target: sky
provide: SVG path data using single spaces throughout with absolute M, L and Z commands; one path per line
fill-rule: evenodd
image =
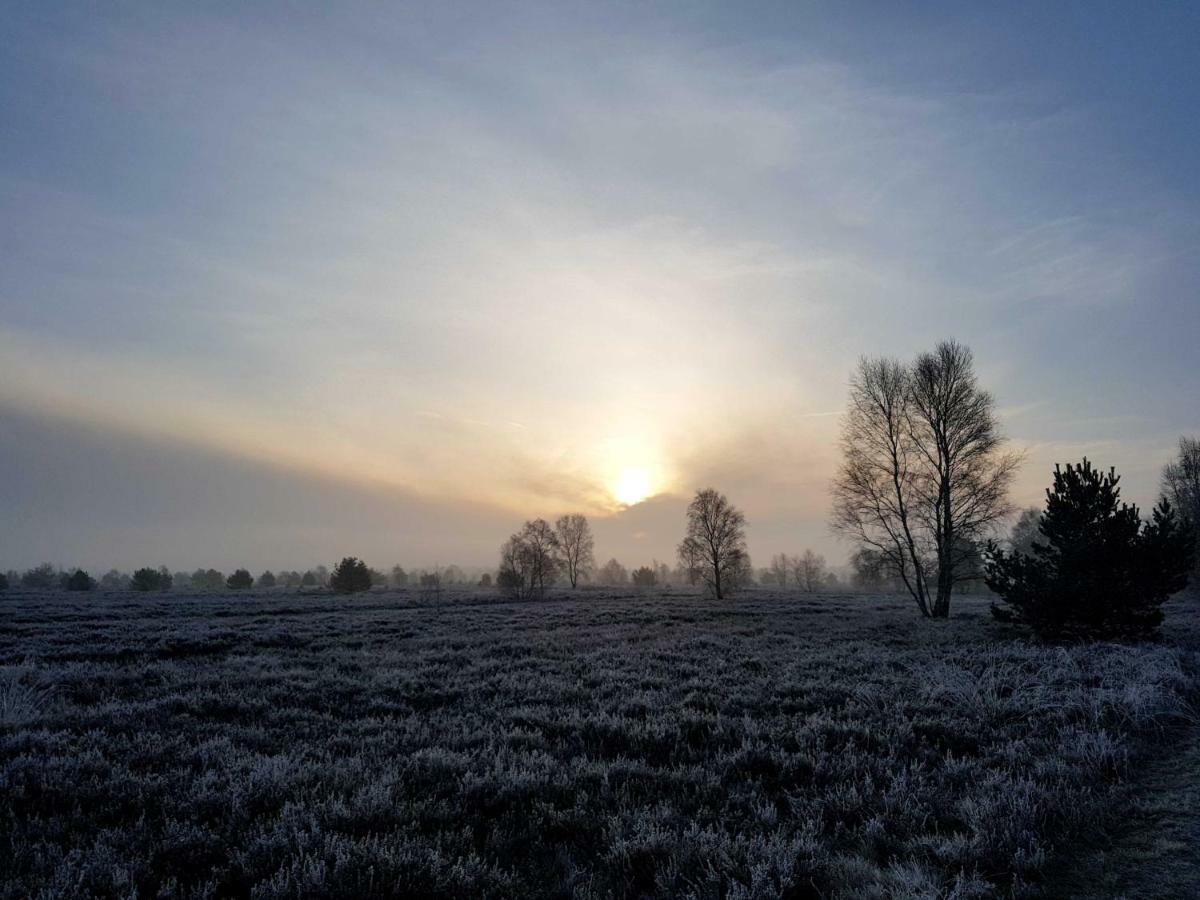
M 1200 153 L 1200 7 L 1193 4 L 587 3 L 25 5 L 6 11 L 0 54 L 0 565 L 305 567 L 357 554 L 372 564 L 494 566 L 500 542 L 530 517 L 586 512 L 597 534 L 597 556 L 633 564 L 672 558 L 690 493 L 711 484 L 746 512 L 754 561 L 811 547 L 838 564 L 850 553 L 828 530 L 829 490 L 849 375 L 860 355 L 911 357 L 949 336 L 970 346 L 1012 446 L 1026 454 L 1012 499 L 1037 505 L 1055 464 L 1087 457 L 1122 474 L 1126 498 L 1149 506 L 1180 434 L 1200 433 Z

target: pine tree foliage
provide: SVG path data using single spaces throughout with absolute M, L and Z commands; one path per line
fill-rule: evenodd
M 369 591 L 372 585 L 371 571 L 366 563 L 355 557 L 345 557 L 338 563 L 330 577 L 330 586 L 339 593 L 352 593 Z
M 1120 501 L 1119 478 L 1113 469 L 1102 473 L 1085 458 L 1080 465 L 1057 466 L 1031 554 L 1003 551 L 993 543 L 988 546 L 987 585 L 1003 599 L 991 608 L 996 618 L 1030 626 L 1044 638 L 1109 638 L 1146 636 L 1162 622 L 1162 603 L 1186 586 L 1193 553 L 1193 533 L 1164 498 L 1154 509 L 1150 522 L 1142 523 L 1137 507 Z

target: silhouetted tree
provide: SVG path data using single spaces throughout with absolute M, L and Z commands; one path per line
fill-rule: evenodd
M 710 488 L 698 491 L 687 511 L 687 534 L 677 551 L 681 562 L 698 561 L 699 577 L 717 599 L 723 599 L 728 590 L 752 580 L 752 572 L 746 547 L 744 515 L 731 504 L 725 496 Z
M 1033 542 L 1038 538 L 1038 528 L 1042 512 L 1037 507 L 1028 507 L 1020 512 L 1010 532 L 1008 542 L 1010 551 L 1027 555 L 1032 554 Z
M 586 579 L 595 566 L 594 553 L 594 540 L 588 519 L 580 514 L 563 515 L 555 522 L 555 532 L 558 542 L 561 559 L 571 587 L 575 589 L 581 579 Z
M 407 586 L 409 578 L 407 573 L 400 565 L 396 565 L 392 568 L 391 577 L 391 583 L 393 587 L 401 588 Z
M 436 565 L 432 570 L 422 571 L 419 577 L 419 582 L 422 596 L 427 599 L 436 600 L 441 600 L 444 585 L 449 581 L 446 576 L 446 572 Z
M 1189 525 L 1194 534 L 1200 533 L 1200 439 L 1180 437 L 1178 457 L 1164 467 L 1162 479 L 1162 494 L 1172 505 L 1181 519 Z M 1200 580 L 1200 551 L 1195 556 L 1195 564 L 1192 577 L 1193 584 Z
M 8 591 L 10 584 L 9 579 L 6 573 L 0 571 L 0 591 Z
M 631 574 L 631 579 L 634 586 L 641 588 L 650 588 L 655 586 L 657 582 L 657 576 L 655 570 L 647 566 L 643 566 L 634 570 Z
M 597 580 L 602 584 L 608 586 L 623 586 L 629 584 L 629 572 L 614 558 L 612 558 L 602 566 L 597 573 Z
M 259 577 L 257 581 L 257 585 L 258 587 L 267 589 L 276 587 L 277 583 L 277 579 L 274 573 L 269 570 L 265 570 Z
M 560 564 L 558 539 L 554 531 L 544 519 L 536 519 L 526 522 L 521 531 L 511 536 L 501 548 L 501 560 L 498 586 L 511 596 L 518 598 L 543 597 L 547 587 L 553 585 Z
M 1143 525 L 1136 507 L 1120 502 L 1119 478 L 1113 469 L 1103 474 L 1085 458 L 1080 465 L 1057 466 L 1031 555 L 1004 552 L 993 542 L 988 545 L 987 583 L 1003 600 L 991 608 L 996 618 L 1030 626 L 1041 636 L 1104 638 L 1147 635 L 1162 621 L 1161 604 L 1186 586 L 1193 555 L 1193 537 L 1190 527 L 1180 522 L 1165 497 L 1154 509 L 1151 521 Z
M 69 577 L 66 584 L 66 590 L 73 591 L 85 592 L 93 590 L 96 586 L 96 581 L 84 570 L 80 569 L 76 569 Z
M 485 572 L 480 576 L 479 586 L 482 588 L 490 588 L 493 582 L 491 574 Z
M 194 590 L 215 591 L 223 591 L 226 586 L 226 579 L 223 573 L 210 567 L 209 569 L 196 569 L 191 576 L 192 586 Z
M 131 580 L 130 576 L 115 569 L 111 569 L 100 578 L 100 586 L 106 590 L 128 590 L 131 586 Z
M 26 571 L 21 577 L 21 583 L 23 587 L 31 589 L 47 589 L 54 588 L 58 583 L 59 579 L 56 567 L 49 563 L 44 563 Z
M 892 359 L 862 359 L 851 381 L 849 409 L 842 427 L 843 462 L 834 482 L 833 526 L 844 535 L 879 554 L 888 571 L 902 582 L 926 617 L 947 617 L 954 585 L 962 576 L 962 549 L 979 543 L 1009 511 L 1007 489 L 1020 458 L 1003 452 L 992 396 L 978 387 L 970 350 L 954 341 L 945 341 L 907 366 Z
M 881 554 L 869 547 L 861 546 L 851 555 L 850 564 L 853 573 L 852 577 L 854 586 L 858 589 L 868 591 L 880 590 L 886 587 L 887 577 L 885 573 L 885 564 Z
M 760 582 L 764 584 L 772 584 L 785 589 L 791 579 L 792 561 L 788 554 L 780 553 L 772 557 L 769 567 L 760 578 Z
M 158 591 L 164 592 L 171 589 L 173 582 L 172 577 L 166 567 L 154 568 L 144 567 L 135 571 L 131 579 L 130 586 L 133 590 L 145 592 Z
M 347 557 L 342 559 L 335 568 L 330 578 L 330 586 L 339 593 L 351 593 L 368 591 L 372 586 L 370 569 L 364 562 L 354 557 Z
M 244 568 L 237 568 L 226 580 L 226 587 L 231 590 L 244 590 L 253 587 L 254 579 L 250 572 Z
M 826 563 L 824 557 L 809 550 L 805 550 L 803 554 L 793 558 L 793 572 L 796 583 L 801 590 L 807 592 L 816 592 L 823 586 L 826 576 Z
M 306 587 L 312 587 L 317 585 L 318 583 L 316 575 L 311 570 L 304 573 L 301 579 L 301 586 Z

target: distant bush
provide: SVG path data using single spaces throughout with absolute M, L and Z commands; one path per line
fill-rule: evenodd
M 1053 489 L 1047 489 L 1047 501 L 1030 554 L 1007 553 L 990 543 L 986 582 L 1003 600 L 991 608 L 996 618 L 1030 626 L 1041 636 L 1052 638 L 1074 637 L 1093 638 L 1141 637 L 1155 630 L 1163 619 L 1161 604 L 1186 586 L 1193 555 L 1192 529 L 1180 522 L 1166 498 L 1154 508 L 1151 521 L 1143 524 L 1136 506 L 1121 503 L 1116 472 L 1101 473 L 1085 458 L 1081 464 L 1055 468 Z
M 274 588 L 277 583 L 277 579 L 274 573 L 269 570 L 267 570 L 260 575 L 257 582 L 258 587 L 263 588 Z
M 305 572 L 301 578 L 300 582 L 301 586 L 308 587 L 312 587 L 317 585 L 317 579 L 314 573 L 310 570 Z
M 222 591 L 225 587 L 226 578 L 223 573 L 212 568 L 207 569 L 196 569 L 191 576 L 191 582 L 194 590 L 215 591 Z
M 100 586 L 106 590 L 128 590 L 131 586 L 131 580 L 130 576 L 115 569 L 111 569 L 100 578 Z
M 66 579 L 66 590 L 73 591 L 86 592 L 95 589 L 97 582 L 87 572 L 81 569 L 77 569 Z
M 58 582 L 58 573 L 55 567 L 49 563 L 45 563 L 28 570 L 21 576 L 21 583 L 23 587 L 33 589 L 47 589 L 54 588 Z
M 631 579 L 634 586 L 642 588 L 647 588 L 655 586 L 657 579 L 655 570 L 647 566 L 643 566 L 634 570 L 631 576 Z
M 371 571 L 365 563 L 355 557 L 345 557 L 335 568 L 330 579 L 330 586 L 339 593 L 351 593 L 368 591 L 372 584 Z
M 130 585 L 133 590 L 145 592 L 170 590 L 173 584 L 173 578 L 169 571 L 162 567 L 155 569 L 146 567 L 136 570 L 133 574 Z
M 253 577 L 249 571 L 243 568 L 239 568 L 226 579 L 226 587 L 231 590 L 242 590 L 252 588 L 254 581 Z
M 483 573 L 479 582 L 479 586 L 483 588 L 490 588 L 492 585 L 492 576 L 488 573 Z

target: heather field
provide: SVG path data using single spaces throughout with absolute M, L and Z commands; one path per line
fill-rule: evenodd
M 1191 713 L 1197 663 L 1193 609 L 1176 600 L 1160 643 L 1055 647 L 1029 644 L 989 618 L 984 600 L 963 598 L 950 622 L 925 623 L 902 598 L 751 593 L 722 604 L 696 595 L 587 592 L 538 602 L 508 603 L 483 593 L 424 599 L 418 594 L 217 596 L 5 595 L 0 605 L 0 897 L 280 897 L 982 897 L 1044 894 L 1042 875 L 1076 854 L 1129 799 L 1125 783 L 1144 761 L 1164 755 Z

